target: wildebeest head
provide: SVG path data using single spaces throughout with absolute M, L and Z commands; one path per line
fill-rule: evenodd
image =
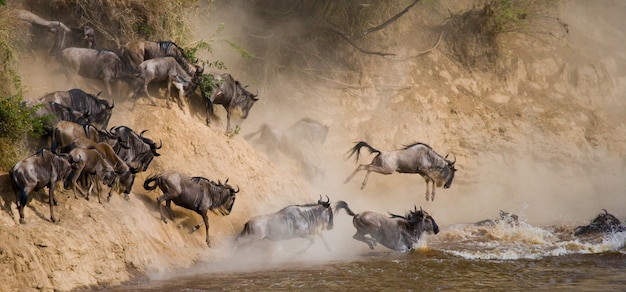
M 222 187 L 223 196 L 222 201 L 220 205 L 218 211 L 219 209 L 220 214 L 225 216 L 230 214 L 234 205 L 235 199 L 236 199 L 236 195 L 240 190 L 238 186 L 236 190 L 230 185 L 228 183 L 228 177 L 224 183 L 222 183 L 218 180 L 217 186 Z
M 233 103 L 240 105 L 241 113 L 241 118 L 246 119 L 248 115 L 250 110 L 256 101 L 260 100 L 257 98 L 258 94 L 253 94 L 245 89 L 240 83 L 239 81 L 235 81 L 235 88 L 236 92 Z
M 324 225 L 326 225 L 321 228 L 323 229 L 332 230 L 334 226 L 333 210 L 332 209 L 329 197 L 326 195 L 327 200 L 323 201 L 321 196 L 320 194 L 320 198 L 317 203 L 317 204 L 322 206 L 323 208 L 324 206 L 323 216 L 321 216 Z
M 454 178 L 455 172 L 458 170 L 455 168 L 456 156 L 453 161 L 450 161 L 446 159 L 448 155 L 443 159 L 446 161 L 446 167 L 443 171 L 443 176 L 447 178 L 444 185 L 443 186 L 445 189 L 450 188 L 451 185 Z M 440 183 L 438 186 L 441 187 Z
M 435 234 L 439 233 L 439 228 L 434 219 L 434 218 L 420 207 L 418 211 L 414 205 L 414 210 L 409 212 L 409 213 L 406 217 L 410 227 L 417 239 L 424 232 L 431 232 Z
M 622 231 L 625 229 L 622 225 L 621 221 L 612 214 L 608 213 L 606 209 L 603 209 L 604 213 L 600 213 L 597 217 L 592 220 L 589 225 L 582 226 L 578 226 L 574 231 L 574 235 L 577 236 L 590 233 L 601 232 L 611 232 Z

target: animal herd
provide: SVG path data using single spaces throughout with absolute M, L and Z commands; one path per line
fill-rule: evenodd
M 75 198 L 82 196 L 88 200 L 94 188 L 101 205 L 102 185 L 108 188 L 107 201 L 114 191 L 121 192 L 128 201 L 137 173 L 146 171 L 162 145 L 145 136 L 146 130 L 138 132 L 126 126 L 108 127 L 115 105 L 111 98 L 115 92 L 111 86 L 112 81 L 123 81 L 134 87 L 132 96 L 136 100 L 143 94 L 156 104 L 147 87 L 153 80 L 167 80 L 168 92 L 166 99 L 169 108 L 169 91 L 172 84 L 178 91 L 178 106 L 183 109 L 182 98 L 203 85 L 198 81 L 204 73 L 203 67 L 191 63 L 185 58 L 182 49 L 172 42 L 130 41 L 121 50 L 120 54 L 107 50 L 96 50 L 93 29 L 71 30 L 58 21 L 47 21 L 27 11 L 18 11 L 18 18 L 34 26 L 46 27 L 57 36 L 50 53 L 55 54 L 69 81 L 77 76 L 103 80 L 109 99 L 77 89 L 49 93 L 24 106 L 38 105 L 37 117 L 50 117 L 46 137 L 39 150 L 15 164 L 9 173 L 16 195 L 16 203 L 21 223 L 25 224 L 24 209 L 32 192 L 48 187 L 50 221 L 58 222 L 54 212 L 56 183 L 62 182 L 65 189 L 72 189 Z M 334 225 L 334 214 L 343 209 L 352 219 L 356 232 L 352 238 L 367 244 L 373 250 L 378 243 L 392 250 L 410 251 L 424 233 L 439 233 L 439 228 L 433 217 L 421 208 L 415 206 L 404 215 L 382 214 L 370 211 L 355 213 L 345 201 L 337 201 L 333 207 L 328 196 L 324 200 L 321 196 L 317 203 L 287 206 L 277 212 L 253 217 L 246 222 L 236 239 L 241 247 L 264 239 L 274 241 L 296 238 L 306 238 L 310 242 L 302 251 L 308 250 L 318 235 L 330 251 L 330 245 L 321 234 L 325 230 L 331 230 Z M 208 211 L 225 216 L 232 212 L 240 186 L 232 187 L 228 179 L 215 181 L 201 176 L 191 176 L 177 171 L 168 171 L 148 176 L 143 183 L 144 189 L 150 191 L 158 189 L 163 193 L 156 200 L 161 219 L 164 223 L 173 218 L 171 203 L 198 213 L 204 219 L 193 230 L 204 224 L 206 245 L 210 246 Z M 343 182 L 348 183 L 359 171 L 366 171 L 361 189 L 365 188 L 371 171 L 387 175 L 395 172 L 419 174 L 426 181 L 426 200 L 434 200 L 436 187 L 449 188 L 454 180 L 456 159 L 449 160 L 424 143 L 414 143 L 397 150 L 379 150 L 360 140 L 347 153 L 349 158 L 354 156 L 358 162 L 363 146 L 375 157 L 369 164 L 360 164 Z M 323 144 L 329 127 L 306 117 L 285 130 L 274 129 L 265 124 L 244 138 L 249 141 L 265 147 L 267 151 L 280 151 L 303 164 L 303 169 L 316 169 L 311 159 L 302 152 L 300 142 Z M 204 94 L 210 90 L 201 89 L 206 105 L 206 123 L 215 120 L 213 104 L 222 104 L 227 112 L 227 132 L 231 131 L 231 114 L 238 111 L 244 119 L 258 98 L 227 73 L 214 75 L 218 82 L 209 97 Z M 575 235 L 583 235 L 588 233 L 626 230 L 619 220 L 605 211 L 589 225 L 576 228 Z M 517 223 L 517 216 L 501 212 L 501 219 Z M 77 33 L 84 42 L 65 42 L 66 37 Z M 486 220 L 480 226 L 492 225 L 499 221 Z M 83 47 L 64 47 L 69 43 Z

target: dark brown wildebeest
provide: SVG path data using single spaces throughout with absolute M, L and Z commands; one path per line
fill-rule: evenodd
M 103 157 L 98 150 L 94 149 L 74 148 L 69 153 L 70 157 L 70 161 L 73 165 L 73 169 L 72 173 L 66 182 L 66 188 L 71 186 L 73 190 L 74 196 L 77 200 L 76 189 L 78 189 L 83 195 L 85 192 L 77 183 L 78 178 L 82 175 L 87 175 L 91 181 L 91 186 L 85 197 L 88 200 L 92 189 L 95 185 L 98 196 L 98 200 L 101 204 L 101 191 L 100 182 L 102 182 L 111 188 L 116 177 L 114 169 Z
M 236 110 L 239 114 L 241 119 L 246 119 L 250 110 L 256 101 L 258 101 L 257 95 L 250 93 L 237 81 L 228 73 L 222 73 L 214 76 L 218 83 L 218 85 L 214 88 L 210 97 L 206 96 L 207 88 L 201 88 L 203 100 L 205 101 L 206 109 L 206 121 L 208 126 L 211 119 L 218 119 L 214 112 L 214 104 L 222 104 L 227 114 L 227 132 L 231 133 L 231 116 Z
M 71 150 L 75 148 L 92 149 L 97 150 L 105 161 L 112 166 L 116 175 L 113 184 L 110 189 L 107 198 L 109 202 L 114 188 L 123 192 L 126 198 L 131 190 L 132 185 L 134 181 L 134 176 L 139 170 L 131 167 L 120 158 L 115 152 L 112 146 L 105 142 L 95 142 L 86 137 L 78 137 L 66 148 Z M 91 194 L 91 188 L 89 192 Z
M 71 170 L 71 166 L 69 161 L 66 157 L 60 156 L 46 149 L 40 149 L 39 151 L 15 164 L 9 172 L 12 183 L 16 191 L 16 203 L 19 213 L 21 224 L 25 224 L 24 213 L 24 208 L 27 204 L 28 196 L 31 192 L 39 190 L 47 186 L 49 190 L 50 221 L 56 222 L 57 220 L 54 214 L 53 206 L 56 202 L 54 195 L 55 187 L 58 181 L 64 181 L 68 176 Z
M 109 97 L 112 97 L 111 81 L 123 81 L 128 83 L 132 87 L 135 83 L 136 76 L 139 72 L 132 68 L 127 63 L 123 62 L 117 54 L 108 50 L 98 50 L 86 48 L 65 48 L 56 56 L 59 62 L 69 83 L 76 86 L 75 79 L 76 74 L 84 78 L 99 80 L 103 81 Z
M 138 98 L 142 92 L 147 95 L 153 105 L 157 105 L 154 99 L 148 92 L 148 84 L 153 81 L 162 81 L 167 80 L 166 104 L 168 108 L 170 108 L 171 86 L 174 85 L 178 90 L 178 99 L 177 103 L 181 110 L 184 110 L 183 105 L 183 96 L 185 96 L 196 89 L 197 85 L 173 57 L 165 57 L 161 58 L 155 58 L 144 61 L 139 65 L 140 71 L 141 69 L 140 79 L 133 98 L 136 104 Z
M 131 167 L 139 169 L 139 171 L 146 171 L 149 165 L 155 156 L 160 156 L 160 154 L 156 151 L 162 147 L 162 140 L 158 146 L 153 140 L 143 136 L 143 134 L 148 130 L 144 130 L 139 134 L 135 132 L 130 128 L 125 126 L 119 126 L 111 129 L 111 133 L 115 134 L 126 142 L 127 148 L 120 144 L 114 147 L 116 154 Z
M 240 245 L 246 244 L 250 242 L 263 240 L 278 241 L 287 240 L 297 238 L 304 238 L 309 240 L 309 244 L 298 253 L 304 253 L 314 242 L 314 236 L 319 236 L 322 240 L 326 248 L 330 251 L 330 247 L 322 234 L 322 230 L 332 230 L 334 226 L 333 215 L 333 211 L 328 196 L 326 201 L 322 201 L 321 196 L 317 203 L 312 204 L 298 205 L 290 205 L 275 213 L 257 216 L 252 218 L 246 222 L 242 231 L 236 238 Z
M 426 212 L 421 209 L 419 211 L 415 208 L 405 216 L 390 214 L 390 217 L 371 211 L 367 211 L 356 214 L 351 210 L 345 201 L 338 201 L 336 205 L 336 213 L 343 208 L 349 216 L 353 216 L 353 224 L 357 230 L 353 238 L 357 240 L 365 242 L 372 250 L 379 243 L 388 248 L 403 252 L 413 249 L 414 244 L 416 244 L 424 232 L 431 232 L 435 234 L 439 233 L 439 228 L 434 219 Z
M 53 102 L 46 102 L 42 103 L 30 103 L 25 105 L 28 107 L 39 105 L 42 106 L 34 112 L 33 117 L 46 118 L 45 121 L 44 127 L 48 134 L 51 133 L 52 129 L 57 122 L 62 121 L 68 121 L 81 124 L 87 124 L 89 116 L 80 112 L 72 110 L 72 109 L 60 104 Z
M 140 70 L 140 64 L 145 61 L 150 59 L 166 57 L 173 57 L 190 76 L 194 77 L 201 75 L 204 69 L 198 65 L 191 64 L 185 57 L 183 49 L 173 42 L 171 41 L 161 41 L 157 42 L 144 40 L 135 40 L 127 43 L 121 48 L 121 57 L 131 66 L 137 70 Z
M 66 121 L 59 121 L 53 126 L 52 133 L 51 151 L 56 153 L 61 152 L 69 152 L 68 146 L 74 141 L 80 138 L 87 138 L 95 142 L 105 142 L 115 148 L 119 144 L 123 147 L 128 147 L 126 142 L 118 136 L 106 130 L 101 130 L 89 124 L 82 124 Z
M 114 102 L 99 97 L 100 93 L 95 95 L 89 94 L 80 89 L 72 89 L 68 91 L 58 91 L 47 93 L 38 100 L 41 102 L 48 102 L 52 101 L 65 106 L 75 111 L 88 115 L 88 122 L 92 125 L 99 127 L 101 129 L 106 129 L 108 125 L 114 106 Z
M 416 173 L 421 175 L 426 181 L 426 199 L 428 202 L 430 196 L 434 202 L 435 194 L 435 186 L 440 187 L 449 188 L 453 181 L 456 169 L 454 165 L 456 160 L 450 161 L 436 153 L 430 146 L 422 143 L 415 143 L 406 146 L 402 149 L 390 151 L 381 151 L 377 150 L 364 141 L 358 142 L 349 152 L 349 158 L 356 153 L 356 162 L 359 159 L 361 146 L 369 149 L 370 153 L 378 153 L 370 164 L 360 164 L 355 170 L 343 183 L 347 183 L 352 179 L 355 174 L 362 170 L 367 171 L 361 187 L 362 190 L 367 182 L 370 172 L 375 172 L 387 175 L 391 174 L 395 172 L 402 173 Z M 432 190 L 429 194 L 429 183 L 432 182 Z
M 619 232 L 626 231 L 626 226 L 622 225 L 622 222 L 616 217 L 612 214 L 608 213 L 606 209 L 603 209 L 604 213 L 600 213 L 597 217 L 592 220 L 589 225 L 581 226 L 576 227 L 574 231 L 574 235 L 578 236 L 590 234 L 604 233 Z
M 157 202 L 162 222 L 167 223 L 167 219 L 164 214 L 161 202 L 166 201 L 165 206 L 169 213 L 169 217 L 173 220 L 173 214 L 171 211 L 171 202 L 173 202 L 178 206 L 191 210 L 202 216 L 205 227 L 206 241 L 208 247 L 212 247 L 209 236 L 209 224 L 207 211 L 211 211 L 215 214 L 219 213 L 224 216 L 229 215 L 233 207 L 239 188 L 235 189 L 227 183 L 228 179 L 223 184 L 214 182 L 202 177 L 190 177 L 177 172 L 165 172 L 147 178 L 144 183 L 145 190 L 153 190 L 159 187 L 163 193 L 157 200 Z M 199 229 L 199 224 L 192 229 L 194 230 Z
M 45 28 L 49 34 L 53 37 L 52 44 L 48 52 L 50 55 L 54 55 L 64 48 L 71 47 L 76 47 L 95 48 L 95 31 L 90 26 L 83 26 L 79 28 L 70 28 L 61 22 L 59 21 L 48 21 L 29 11 L 20 9 L 16 9 L 15 14 L 17 18 L 29 24 L 32 31 L 37 27 Z M 41 38 L 47 38 L 44 35 L 34 34 L 34 37 Z

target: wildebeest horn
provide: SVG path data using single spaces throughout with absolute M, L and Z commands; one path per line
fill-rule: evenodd
M 143 137 L 144 139 L 143 134 L 148 131 L 147 129 L 142 131 L 141 131 L 139 135 L 142 139 Z
M 455 155 L 454 159 L 451 164 L 453 164 L 454 165 L 456 161 L 456 157 Z
M 101 90 L 100 92 L 99 92 L 94 96 L 99 97 L 102 92 Z
M 325 195 L 327 198 L 326 204 L 330 204 L 330 200 L 328 196 L 329 195 Z
M 237 190 L 233 192 L 235 193 L 238 193 L 240 190 L 239 186 L 237 184 Z
M 160 143 L 158 147 L 155 146 L 155 149 L 161 149 L 162 147 L 162 139 L 160 139 Z
M 605 215 L 608 215 L 608 213 L 606 209 L 602 209 L 605 213 Z

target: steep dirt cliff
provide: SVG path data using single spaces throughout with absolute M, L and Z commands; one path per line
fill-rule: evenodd
M 228 61 L 230 74 L 259 92 L 260 101 L 253 107 L 250 117 L 241 124 L 242 134 L 229 139 L 224 133 L 224 125 L 205 126 L 202 104 L 192 99 L 185 111 L 165 108 L 163 98 L 155 108 L 142 99 L 137 106 L 118 96 L 110 125 L 127 125 L 164 144 L 148 171 L 138 176 L 129 202 L 118 196 L 100 206 L 96 200 L 75 200 L 69 191 L 58 191 L 57 224 L 48 222 L 47 195 L 35 195 L 26 211 L 27 225 L 20 225 L 6 174 L 1 177 L 0 192 L 4 207 L 0 217 L 0 290 L 70 290 L 85 287 L 115 285 L 190 267 L 199 262 L 212 262 L 230 254 L 233 238 L 250 216 L 272 212 L 288 204 L 312 202 L 325 193 L 333 200 L 348 200 L 355 210 L 400 211 L 420 205 L 444 225 L 485 219 L 501 209 L 519 213 L 532 224 L 576 224 L 585 222 L 604 207 L 624 219 L 624 210 L 614 209 L 626 204 L 624 175 L 626 164 L 626 57 L 620 49 L 625 40 L 622 2 L 560 1 L 557 16 L 570 27 L 566 37 L 547 42 L 522 34 L 510 38 L 499 71 L 471 71 L 450 58 L 443 43 L 425 55 L 420 53 L 436 44 L 439 31 L 435 28 L 449 15 L 472 7 L 463 1 L 452 2 L 443 7 L 418 5 L 386 32 L 380 47 L 398 54 L 390 57 L 367 56 L 340 42 L 332 53 L 343 61 L 331 70 L 314 70 L 310 67 L 296 70 L 278 62 L 270 46 L 281 40 L 246 35 L 244 17 L 228 17 L 237 7 L 223 5 L 210 17 L 195 17 L 197 39 L 206 39 L 218 22 L 225 22 L 224 37 L 249 47 L 256 57 L 242 60 L 230 48 L 217 46 L 210 57 Z M 417 141 L 431 145 L 439 154 L 456 156 L 458 172 L 451 189 L 438 189 L 436 201 L 424 201 L 424 180 L 416 175 L 371 175 L 366 189 L 359 190 L 362 173 L 347 185 L 342 182 L 357 165 L 345 159 L 344 153 L 360 139 L 384 151 Z M 191 234 L 189 229 L 202 219 L 196 214 L 174 207 L 178 219 L 167 224 L 160 221 L 155 198 L 161 193 L 145 191 L 142 186 L 145 176 L 166 169 L 228 181 L 241 188 L 231 216 L 209 215 L 214 248 L 206 248 L 203 229 Z M 307 181 L 294 161 L 285 156 L 268 156 L 241 137 L 265 123 L 284 128 L 305 115 L 331 126 L 325 146 L 313 153 L 316 163 L 326 171 L 323 177 Z M 48 91 L 67 89 L 64 78 L 60 76 L 53 61 L 40 71 L 31 69 L 42 60 L 22 60 L 22 73 L 27 96 L 36 97 Z M 352 230 L 334 230 L 330 239 L 350 244 Z M 224 111 L 219 107 L 218 113 L 224 121 Z M 359 162 L 368 164 L 370 156 Z

